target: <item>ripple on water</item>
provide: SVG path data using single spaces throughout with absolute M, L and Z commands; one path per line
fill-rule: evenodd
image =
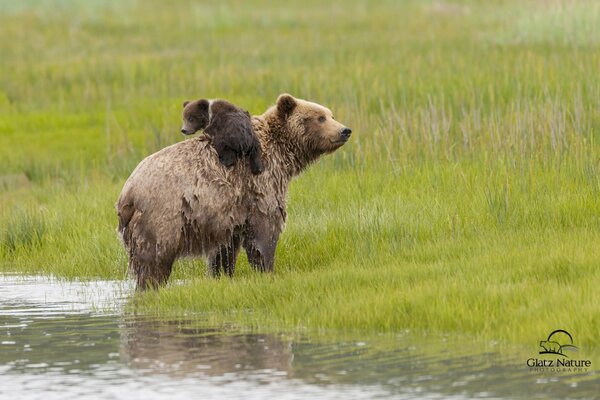
M 8 393 L 15 398 L 34 399 L 97 398 L 101 399 L 162 398 L 262 398 L 275 396 L 279 398 L 457 398 L 489 397 L 498 398 L 594 398 L 600 390 L 599 374 L 542 375 L 529 372 L 524 363 L 531 352 L 473 343 L 468 346 L 456 338 L 417 338 L 408 334 L 390 335 L 331 334 L 322 335 L 248 332 L 206 325 L 201 319 L 164 320 L 125 313 L 123 308 L 132 289 L 130 283 L 121 281 L 66 282 L 37 277 L 0 276 L 0 394 Z

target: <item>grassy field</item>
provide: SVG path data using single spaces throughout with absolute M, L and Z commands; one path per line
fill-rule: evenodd
M 54 275 L 67 278 L 126 278 L 126 256 L 115 235 L 116 219 L 114 204 L 126 177 L 144 156 L 184 138 L 178 133 L 182 100 L 222 96 L 260 115 L 283 91 L 327 105 L 354 133 L 350 143 L 312 167 L 291 185 L 287 225 L 278 249 L 274 276 L 254 273 L 243 258 L 233 279 L 213 280 L 204 276 L 205 267 L 200 261 L 178 261 L 174 278 L 184 282 L 134 299 L 135 307 L 158 314 L 209 313 L 210 318 L 265 328 L 400 331 L 464 334 L 488 340 L 535 344 L 555 329 L 568 329 L 580 346 L 597 347 L 600 334 L 600 85 L 600 5 L 593 1 L 363 1 L 225 2 L 93 1 L 0 1 L 0 272 Z

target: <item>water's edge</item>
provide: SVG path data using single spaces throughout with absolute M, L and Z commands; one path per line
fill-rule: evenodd
M 22 398 L 68 398 L 89 395 L 95 398 L 160 398 L 167 394 L 171 398 L 186 398 L 199 394 L 206 398 L 242 397 L 261 398 L 274 395 L 285 398 L 414 398 L 465 398 L 482 397 L 505 398 L 595 398 L 600 391 L 600 378 L 594 366 L 586 371 L 537 371 L 526 365 L 527 358 L 540 357 L 535 350 L 510 349 L 492 344 L 478 344 L 451 337 L 424 338 L 409 334 L 379 335 L 344 334 L 339 336 L 302 333 L 242 331 L 226 326 L 211 326 L 200 318 L 162 319 L 123 311 L 133 289 L 128 281 L 66 282 L 48 278 L 0 275 L 0 391 Z

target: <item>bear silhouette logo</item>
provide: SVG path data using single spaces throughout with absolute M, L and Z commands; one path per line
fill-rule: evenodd
M 573 339 L 571 335 L 565 330 L 560 329 L 552 332 L 545 341 L 540 341 L 540 346 L 543 350 L 538 353 L 541 354 L 555 354 L 563 356 L 568 358 L 568 356 L 562 352 L 566 350 L 578 351 L 578 347 L 573 344 Z

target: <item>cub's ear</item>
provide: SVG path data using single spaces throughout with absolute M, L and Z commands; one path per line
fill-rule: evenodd
M 198 110 L 199 109 L 203 111 L 208 111 L 210 104 L 209 100 L 203 99 L 199 100 L 197 103 Z
M 184 109 L 190 102 L 191 101 L 186 101 L 188 100 L 184 101 L 183 105 Z
M 289 117 L 295 108 L 297 103 L 295 98 L 289 94 L 285 93 L 280 95 L 277 100 L 277 111 L 280 117 L 285 118 Z

